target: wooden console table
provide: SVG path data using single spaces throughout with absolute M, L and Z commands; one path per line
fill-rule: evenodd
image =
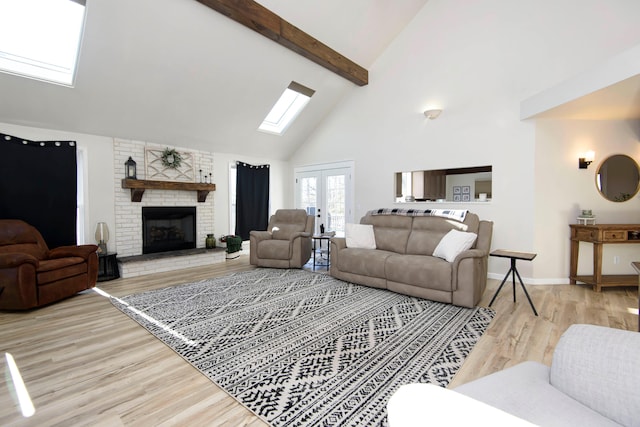
M 570 224 L 571 231 L 570 260 L 570 273 L 569 278 L 571 284 L 576 284 L 577 281 L 592 285 L 595 291 L 600 292 L 602 287 L 619 286 L 637 286 L 637 275 L 602 275 L 602 256 L 604 244 L 640 244 L 640 224 L 595 224 L 591 225 L 575 224 Z M 579 245 L 580 241 L 593 243 L 593 275 L 577 275 Z
M 637 271 L 639 276 L 638 275 L 639 280 L 638 283 L 639 299 L 639 308 L 640 306 L 640 262 L 632 262 L 632 267 Z M 638 330 L 640 333 L 640 318 L 639 316 L 638 326 Z

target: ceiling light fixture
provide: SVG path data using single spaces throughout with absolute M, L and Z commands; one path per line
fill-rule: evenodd
M 424 111 L 424 113 L 425 117 L 431 120 L 433 120 L 435 119 L 442 113 L 442 109 L 432 109 Z

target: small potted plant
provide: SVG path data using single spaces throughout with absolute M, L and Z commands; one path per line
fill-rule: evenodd
M 229 255 L 241 251 L 242 247 L 242 238 L 238 236 L 232 235 L 226 235 L 219 238 L 220 242 L 225 243 L 227 248 L 226 251 L 228 255 L 228 258 L 235 258 L 240 255 L 230 256 Z

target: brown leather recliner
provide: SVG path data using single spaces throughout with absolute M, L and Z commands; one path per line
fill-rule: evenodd
M 63 246 L 50 250 L 39 232 L 32 226 L 21 220 L 7 219 L 0 221 L 0 309 L 9 310 L 24 310 L 42 306 L 71 296 L 81 291 L 94 287 L 97 280 L 98 268 L 97 245 Z
M 279 209 L 270 218 L 267 231 L 250 231 L 250 263 L 261 267 L 284 268 L 302 268 L 310 258 L 312 245 L 311 238 L 315 224 L 315 218 L 307 214 L 304 209 Z

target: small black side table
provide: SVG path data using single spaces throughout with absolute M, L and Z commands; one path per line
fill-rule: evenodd
M 329 270 L 330 264 L 330 248 L 331 244 L 330 242 L 331 236 L 314 235 L 312 236 L 313 244 L 313 269 L 315 270 L 316 266 L 325 267 Z M 322 263 L 316 262 L 316 255 L 317 249 L 316 245 L 319 241 L 320 252 L 322 253 L 322 244 L 323 240 L 327 242 L 327 254 L 326 263 Z
M 496 250 L 490 253 L 490 256 L 506 258 L 510 258 L 511 264 L 510 269 L 506 274 L 499 287 L 490 302 L 489 305 L 490 308 L 508 278 L 510 273 L 512 275 L 513 293 L 514 304 L 516 301 L 516 283 L 515 279 L 516 275 L 535 315 L 538 316 L 538 314 L 516 267 L 516 260 L 532 261 L 538 254 L 503 250 Z
M 98 253 L 98 276 L 97 281 L 100 282 L 112 280 L 116 279 L 120 277 L 117 262 L 117 253 L 108 253 Z

